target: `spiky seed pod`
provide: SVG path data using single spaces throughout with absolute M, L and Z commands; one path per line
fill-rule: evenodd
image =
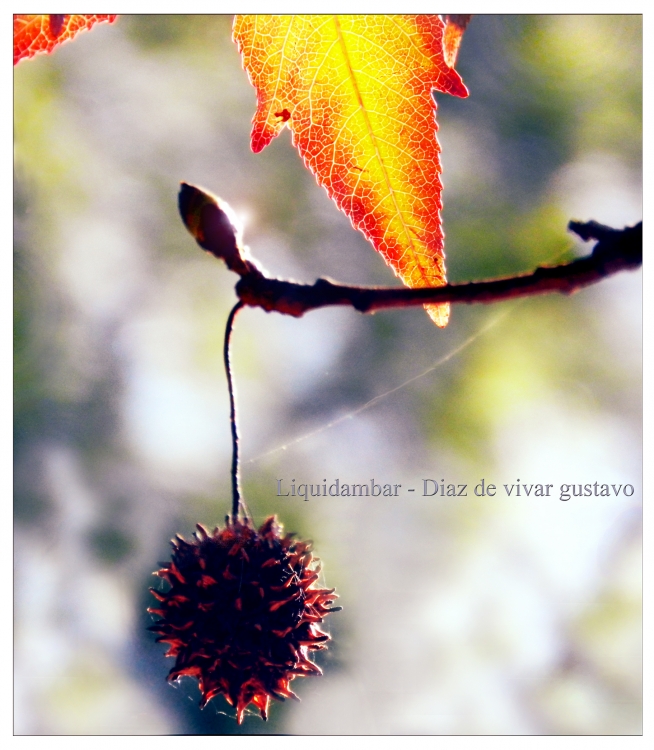
M 249 520 L 228 520 L 224 529 L 216 527 L 212 533 L 200 524 L 189 543 L 178 535 L 173 542 L 172 560 L 154 573 L 170 585 L 167 591 L 150 590 L 160 604 L 147 610 L 161 618 L 148 629 L 158 634 L 157 642 L 169 643 L 167 655 L 177 659 L 167 678 L 171 682 L 185 675 L 197 677 L 202 698 L 201 707 L 221 692 L 235 709 L 239 725 L 247 706 L 252 702 L 266 721 L 270 699 L 297 698 L 288 685 L 295 677 L 323 673 L 309 658 L 310 651 L 326 648 L 329 636 L 317 627 L 326 615 L 342 608 L 330 606 L 336 597 L 333 589 L 316 588 L 319 569 L 308 542 L 295 541 L 292 534 L 283 535 L 275 517 L 271 516 L 256 531 Z

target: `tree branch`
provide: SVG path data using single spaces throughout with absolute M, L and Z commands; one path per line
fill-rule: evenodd
M 384 309 L 422 305 L 429 303 L 490 303 L 513 298 L 556 292 L 569 294 L 623 270 L 635 269 L 642 264 L 642 223 L 622 230 L 615 230 L 592 221 L 587 223 L 570 222 L 569 228 L 585 240 L 594 239 L 599 240 L 590 255 L 568 263 L 550 267 L 539 267 L 533 273 L 493 280 L 415 289 L 362 287 L 339 284 L 322 277 L 312 285 L 266 277 L 258 270 L 244 274 L 236 286 L 236 293 L 244 304 L 298 317 L 311 310 L 326 306 L 348 305 L 363 313 Z
M 201 247 L 226 262 L 229 268 L 241 276 L 235 291 L 243 304 L 298 317 L 311 310 L 326 306 L 345 305 L 364 313 L 384 309 L 448 302 L 455 304 L 491 303 L 514 298 L 555 292 L 569 294 L 623 270 L 633 270 L 642 265 L 642 223 L 619 230 L 602 225 L 594 221 L 586 222 L 571 221 L 567 228 L 586 241 L 593 239 L 598 240 L 590 255 L 565 264 L 538 267 L 533 273 L 485 281 L 420 288 L 398 288 L 364 287 L 339 284 L 322 277 L 312 285 L 267 277 L 241 242 L 240 233 L 233 225 L 229 207 L 220 199 L 197 187 L 182 183 L 179 199 L 180 212 L 187 227 Z

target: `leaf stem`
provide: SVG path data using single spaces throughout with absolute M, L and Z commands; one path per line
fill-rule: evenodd
M 232 309 L 227 320 L 225 332 L 223 354 L 228 386 L 230 405 L 230 419 L 232 442 L 232 461 L 231 472 L 232 494 L 232 521 L 236 522 L 238 518 L 239 508 L 243 508 L 240 487 L 239 441 L 236 417 L 235 395 L 230 358 L 230 344 L 234 321 L 238 312 L 244 307 L 244 303 L 239 300 Z

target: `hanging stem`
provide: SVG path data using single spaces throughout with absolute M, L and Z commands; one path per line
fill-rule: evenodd
M 240 300 L 232 309 L 227 320 L 224 341 L 224 361 L 228 385 L 230 404 L 230 419 L 232 439 L 232 464 L 231 469 L 232 491 L 232 521 L 237 522 L 239 509 L 243 505 L 241 497 L 240 484 L 239 443 L 236 416 L 235 398 L 230 359 L 230 347 L 231 335 L 235 318 L 240 309 L 245 305 Z

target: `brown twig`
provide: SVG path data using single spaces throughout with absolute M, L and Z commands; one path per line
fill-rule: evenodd
M 348 305 L 363 313 L 384 309 L 422 305 L 429 303 L 490 303 L 513 298 L 556 292 L 569 294 L 623 270 L 635 269 L 642 264 L 642 222 L 633 227 L 616 230 L 593 221 L 585 223 L 571 221 L 568 228 L 585 240 L 594 239 L 599 240 L 590 255 L 571 262 L 551 267 L 539 267 L 533 273 L 485 281 L 415 289 L 362 287 L 339 284 L 322 277 L 312 285 L 271 278 L 254 269 L 243 275 L 236 286 L 236 293 L 243 304 L 298 317 L 311 310 L 326 306 Z
M 184 223 L 201 247 L 224 261 L 230 269 L 242 277 L 235 287 L 241 304 L 298 317 L 308 311 L 326 306 L 347 305 L 361 312 L 438 303 L 490 303 L 513 298 L 556 292 L 569 294 L 620 271 L 634 269 L 642 265 L 642 223 L 618 230 L 593 222 L 570 221 L 568 228 L 586 241 L 593 239 L 598 241 L 589 256 L 557 266 L 543 266 L 528 274 L 485 281 L 413 289 L 364 287 L 339 284 L 323 277 L 311 285 L 267 277 L 241 242 L 240 232 L 234 227 L 230 214 L 231 210 L 221 199 L 198 187 L 182 182 L 179 197 L 179 207 Z

